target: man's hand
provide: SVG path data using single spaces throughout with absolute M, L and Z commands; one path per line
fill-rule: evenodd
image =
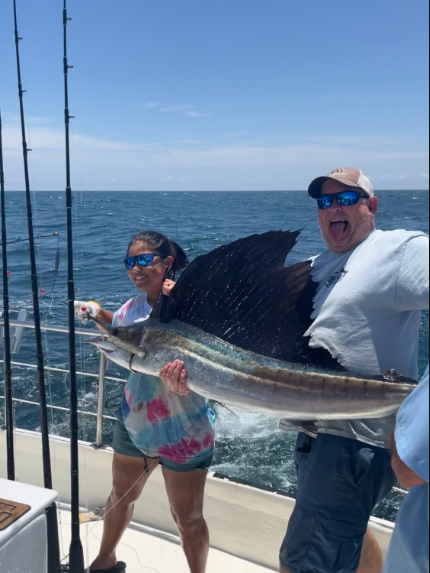
M 75 301 L 74 308 L 75 317 L 79 320 L 84 324 L 88 324 L 91 320 L 90 315 L 96 317 L 101 313 L 101 308 L 99 304 L 93 301 L 87 302 L 79 301 Z
M 427 482 L 414 472 L 403 462 L 398 453 L 395 438 L 393 434 L 392 443 L 392 467 L 396 475 L 398 481 L 402 487 L 407 489 L 424 485 Z
M 184 363 L 178 360 L 176 360 L 173 364 L 168 364 L 161 370 L 160 375 L 161 379 L 171 392 L 178 394 L 182 396 L 188 395 L 190 391 L 187 386 L 187 374 L 185 368 Z

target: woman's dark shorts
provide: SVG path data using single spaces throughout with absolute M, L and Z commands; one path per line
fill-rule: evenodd
M 335 436 L 321 434 L 317 439 L 312 439 L 303 434 L 299 434 L 296 455 L 299 486 L 296 506 L 289 524 L 287 535 L 281 550 L 280 559 L 282 567 L 290 573 L 357 573 L 364 539 L 371 514 L 378 503 L 389 494 L 395 482 L 395 477 L 391 467 L 390 451 L 381 448 L 373 447 L 357 441 Z
M 144 455 L 142 451 L 137 448 L 133 443 L 125 426 L 124 423 L 118 420 L 116 424 L 114 436 L 113 447 L 114 451 L 118 454 L 137 458 L 152 459 Z M 168 470 L 179 473 L 188 473 L 202 470 L 206 471 L 210 468 L 213 458 L 213 453 L 212 453 L 202 461 L 187 463 L 176 463 L 164 458 L 160 458 L 160 465 Z

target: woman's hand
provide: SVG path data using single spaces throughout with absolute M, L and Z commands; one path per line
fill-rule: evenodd
M 91 317 L 98 318 L 102 322 L 106 324 L 112 324 L 114 315 L 112 312 L 102 309 L 99 304 L 93 301 L 87 302 L 79 301 L 75 301 L 74 307 L 74 311 L 75 317 L 79 320 L 85 325 L 93 321 Z M 96 326 L 102 333 L 107 334 L 103 327 L 96 323 Z
M 161 379 L 171 392 L 178 394 L 182 396 L 188 395 L 190 391 L 187 386 L 187 374 L 185 368 L 184 363 L 178 360 L 176 360 L 173 364 L 168 364 L 161 370 L 160 375 Z
M 171 280 L 166 280 L 163 285 L 163 289 L 162 290 L 164 295 L 166 296 L 170 296 L 171 291 L 172 291 L 176 284 L 177 283 Z
M 88 324 L 92 320 L 89 316 L 98 317 L 101 311 L 101 308 L 99 304 L 93 301 L 89 302 L 79 301 L 75 301 L 74 307 L 74 311 L 75 317 L 79 320 L 84 324 Z

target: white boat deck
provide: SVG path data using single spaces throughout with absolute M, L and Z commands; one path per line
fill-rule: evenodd
M 127 573 L 189 573 L 189 569 L 178 537 L 135 524 L 132 524 L 125 534 L 118 550 L 118 559 L 127 563 Z M 215 549 L 211 549 L 207 573 L 263 573 L 272 572 L 274 569 L 268 569 L 251 563 Z M 81 530 L 86 565 L 88 566 L 96 557 L 100 546 L 103 528 L 103 522 L 96 522 L 82 525 Z M 62 543 L 61 548 L 62 553 L 61 557 L 66 560 L 68 549 L 70 545 L 70 529 L 71 519 L 70 510 L 63 506 L 60 511 L 59 517 Z
M 232 482 L 209 474 L 205 495 L 205 517 L 208 523 L 212 547 L 207 573 L 261 573 L 279 570 L 279 552 L 295 503 L 293 499 Z M 128 564 L 128 573 L 190 573 L 177 536 L 177 529 L 171 515 L 162 472 L 156 470 L 149 481 L 141 497 L 135 505 L 134 524 L 126 533 L 118 552 L 118 558 Z M 96 450 L 89 444 L 80 442 L 79 446 L 80 468 L 80 502 L 85 511 L 92 511 L 105 505 L 112 488 L 112 449 Z M 51 451 L 54 489 L 57 493 L 62 508 L 61 521 L 63 557 L 67 557 L 70 540 L 70 515 L 68 509 L 70 502 L 70 442 L 65 438 L 51 437 Z M 43 474 L 40 435 L 35 432 L 15 430 L 15 441 L 17 481 L 43 488 Z M 103 524 L 96 522 L 83 525 L 81 529 L 86 563 L 90 563 L 95 557 L 99 549 Z M 372 518 L 370 526 L 384 553 L 388 548 L 394 524 Z M 4 434 L 0 429 L 0 477 L 5 477 L 6 457 Z

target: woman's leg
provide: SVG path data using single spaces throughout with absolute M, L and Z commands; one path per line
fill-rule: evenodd
M 163 468 L 163 472 L 172 515 L 178 527 L 183 547 L 190 569 L 190 573 L 205 573 L 209 552 L 209 531 L 203 515 L 205 485 L 208 472 L 203 470 L 186 473 L 179 473 Z
M 139 498 L 149 477 L 159 464 L 159 460 L 147 460 L 140 458 L 122 455 L 115 452 L 113 460 L 113 489 L 106 506 L 106 514 L 104 522 L 104 531 L 99 555 L 90 568 L 90 572 L 114 567 L 117 563 L 116 550 L 119 543 L 132 518 L 135 503 Z M 146 462 L 148 466 L 148 472 L 146 472 Z

